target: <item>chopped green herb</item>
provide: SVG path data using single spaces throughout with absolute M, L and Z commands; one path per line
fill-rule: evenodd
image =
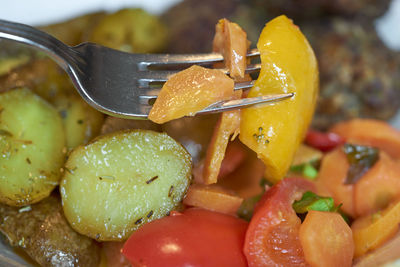
M 310 191 L 306 191 L 308 192 L 305 192 L 300 200 L 294 202 L 292 206 L 296 213 L 300 214 L 305 213 L 311 210 L 322 211 L 333 211 L 333 212 L 337 211 L 337 207 L 335 207 L 333 198 L 329 197 L 321 197 Z
M 146 184 L 150 184 L 151 183 L 158 178 L 158 175 L 155 176 L 146 181 Z
M 367 146 L 356 145 L 350 144 L 346 144 L 343 146 L 343 150 L 347 157 L 347 159 L 350 165 L 345 182 L 345 184 L 354 184 L 379 160 L 379 149 Z
M 291 166 L 290 171 L 301 174 L 303 176 L 306 178 L 313 180 L 317 178 L 318 174 L 318 170 L 315 168 L 311 162 L 308 162 L 303 164 Z

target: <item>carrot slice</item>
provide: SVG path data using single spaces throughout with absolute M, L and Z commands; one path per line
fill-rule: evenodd
M 233 134 L 238 131 L 240 124 L 240 110 L 233 110 L 235 111 L 224 112 L 222 115 L 215 128 L 214 133 L 208 148 L 204 164 L 203 175 L 203 184 L 209 184 L 216 183 L 217 181 L 222 161 L 224 159 L 225 151 L 229 141 L 229 137 Z
M 237 23 L 233 23 L 226 19 L 221 19 L 216 26 L 216 32 L 213 43 L 213 51 L 222 53 L 224 57 L 225 62 L 225 66 L 230 70 L 230 76 L 235 79 L 244 78 L 245 74 L 246 64 L 246 55 L 248 46 L 247 35 Z
M 354 204 L 353 199 L 354 189 L 354 185 L 350 184 L 344 184 L 347 174 L 349 168 L 349 164 L 345 154 L 340 147 L 328 153 L 324 156 L 322 160 L 318 177 L 316 181 L 317 188 L 319 194 L 324 195 L 328 194 L 330 196 L 334 198 L 336 205 L 343 204 L 342 209 L 344 211 L 349 215 L 354 216 Z
M 353 267 L 366 267 L 383 266 L 398 259 L 400 252 L 400 231 L 395 236 L 386 242 L 381 246 L 375 250 L 363 256 L 358 258 L 354 263 Z
M 400 167 L 397 162 L 388 156 L 385 152 L 381 151 L 379 159 L 369 171 L 365 173 L 361 179 L 354 185 L 354 207 L 356 216 L 364 216 L 378 211 L 388 206 L 389 203 L 394 199 L 400 197 Z
M 355 247 L 355 253 L 354 251 L 355 258 L 361 256 L 367 252 L 378 247 L 390 238 L 394 236 L 398 232 L 400 221 L 400 201 L 395 202 L 397 203 L 392 203 L 391 205 L 381 212 L 363 217 L 360 218 L 353 222 L 352 226 L 353 236 Z
M 206 185 L 194 184 L 190 186 L 186 196 L 182 203 L 187 205 L 206 209 L 232 215 L 236 214 L 237 211 L 241 204 L 243 199 L 237 196 L 232 192 L 221 187 L 216 185 Z
M 340 214 L 332 212 L 325 212 L 312 210 L 308 212 L 304 221 L 300 226 L 299 235 L 300 240 L 307 263 L 313 266 L 321 266 L 330 267 L 343 266 L 341 267 L 351 266 L 354 251 L 354 247 L 351 229 L 343 219 Z
M 391 156 L 395 158 L 400 158 L 400 132 L 391 126 L 387 123 L 382 121 L 370 119 L 355 119 L 343 122 L 334 125 L 330 131 L 339 135 L 343 137 L 349 143 L 351 143 L 376 147 L 381 149 L 388 153 Z
M 149 114 L 148 118 L 157 123 L 162 123 L 185 116 L 194 114 L 198 111 L 205 108 L 211 104 L 218 101 L 230 99 L 233 94 L 234 84 L 233 80 L 226 75 L 222 71 L 215 69 L 209 69 L 195 65 L 170 77 L 168 81 L 163 86 Z

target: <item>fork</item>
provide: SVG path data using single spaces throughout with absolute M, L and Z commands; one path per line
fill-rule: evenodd
M 85 43 L 72 47 L 67 45 L 50 35 L 44 32 L 27 25 L 0 20 L 0 38 L 12 40 L 31 46 L 44 52 L 54 60 L 66 71 L 75 87 L 84 100 L 97 110 L 112 116 L 127 118 L 147 118 L 147 117 L 160 89 L 153 86 L 164 82 L 172 75 L 182 69 L 194 64 L 210 66 L 215 63 L 224 61 L 222 55 L 217 53 L 203 54 L 174 55 L 164 54 L 135 54 L 122 52 L 92 43 Z M 294 96 L 290 93 L 288 94 L 274 95 L 217 102 L 195 114 L 219 112 L 246 107 L 257 104 L 277 101 Z M 248 89 L 253 86 L 253 82 L 235 83 L 235 90 Z M 259 72 L 260 64 L 248 65 L 246 73 Z M 259 51 L 253 50 L 248 53 L 247 58 L 259 57 Z M 176 68 L 171 71 L 171 67 Z M 223 71 L 228 74 L 228 70 Z

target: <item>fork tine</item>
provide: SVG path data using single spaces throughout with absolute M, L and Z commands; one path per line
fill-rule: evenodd
M 171 76 L 179 72 L 181 70 L 165 71 L 159 71 L 149 70 L 151 71 L 140 72 L 140 77 L 138 77 L 139 86 L 142 88 L 148 87 L 150 83 L 163 83 L 167 81 Z M 249 64 L 246 69 L 247 74 L 259 72 L 261 68 L 261 64 Z M 229 70 L 227 69 L 219 69 L 222 71 L 226 74 L 229 75 Z
M 264 96 L 258 97 L 248 98 L 244 98 L 236 100 L 221 101 L 213 104 L 202 110 L 196 113 L 196 115 L 199 114 L 217 113 L 219 112 L 230 111 L 230 110 L 246 108 L 251 106 L 256 105 L 271 103 L 283 100 L 294 96 L 294 93 L 285 93 L 287 94 L 271 95 Z
M 285 93 L 287 94 L 270 95 L 258 97 L 238 99 L 239 100 L 232 100 L 220 101 L 212 104 L 206 108 L 195 113 L 195 115 L 202 114 L 216 113 L 228 111 L 236 109 L 241 109 L 256 105 L 260 105 L 277 102 L 293 97 L 296 94 L 292 93 Z M 150 112 L 152 105 L 147 104 L 143 104 L 142 107 L 146 114 Z
M 149 101 L 148 100 L 156 99 L 161 89 L 162 88 L 148 88 L 147 90 L 144 88 L 141 89 L 145 89 L 145 95 L 144 95 L 139 96 L 141 99 Z M 249 89 L 254 86 L 254 81 L 249 81 L 251 82 L 245 82 L 235 83 L 234 90 L 245 90 Z
M 149 67 L 162 67 L 175 65 L 182 66 L 189 66 L 194 64 L 203 65 L 210 65 L 219 62 L 223 62 L 223 56 L 219 53 L 210 53 L 206 54 L 149 54 L 143 55 L 142 61 L 138 63 L 139 70 L 144 71 L 149 69 Z M 247 54 L 247 58 L 251 58 L 258 57 L 260 54 L 257 49 L 251 49 Z

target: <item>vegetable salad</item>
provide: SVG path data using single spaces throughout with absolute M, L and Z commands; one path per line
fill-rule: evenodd
M 319 92 L 318 66 L 313 50 L 299 28 L 284 15 L 267 22 L 256 45 L 260 52 L 261 70 L 250 92 L 234 91 L 234 83 L 253 79 L 245 71 L 247 64 L 246 55 L 249 45 L 246 32 L 237 24 L 223 18 L 217 23 L 212 51 L 224 54 L 224 63 L 211 69 L 195 66 L 178 73 L 164 84 L 149 116 L 150 121 L 132 121 L 104 116 L 85 104 L 54 63 L 39 54 L 27 53 L 22 61 L 6 57 L 2 63 L 12 63 L 0 78 L 0 230 L 11 245 L 22 249 L 29 257 L 42 266 L 351 266 L 376 266 L 396 260 L 400 252 L 398 226 L 400 222 L 400 132 L 384 122 L 370 119 L 354 119 L 333 125 L 326 133 L 309 129 Z M 128 9 L 112 14 L 100 13 L 79 18 L 68 25 L 76 25 L 63 40 L 69 44 L 86 39 L 129 52 L 156 52 L 161 50 L 167 32 L 158 19 L 138 9 Z M 276 103 L 227 112 L 210 117 L 189 117 L 215 101 L 293 92 L 293 98 Z M 137 30 L 130 27 L 139 17 L 141 23 Z M 184 133 L 192 130 L 199 134 L 199 138 Z M 230 75 L 226 75 L 217 68 L 227 68 Z M 67 27 L 62 24 L 53 27 Z

